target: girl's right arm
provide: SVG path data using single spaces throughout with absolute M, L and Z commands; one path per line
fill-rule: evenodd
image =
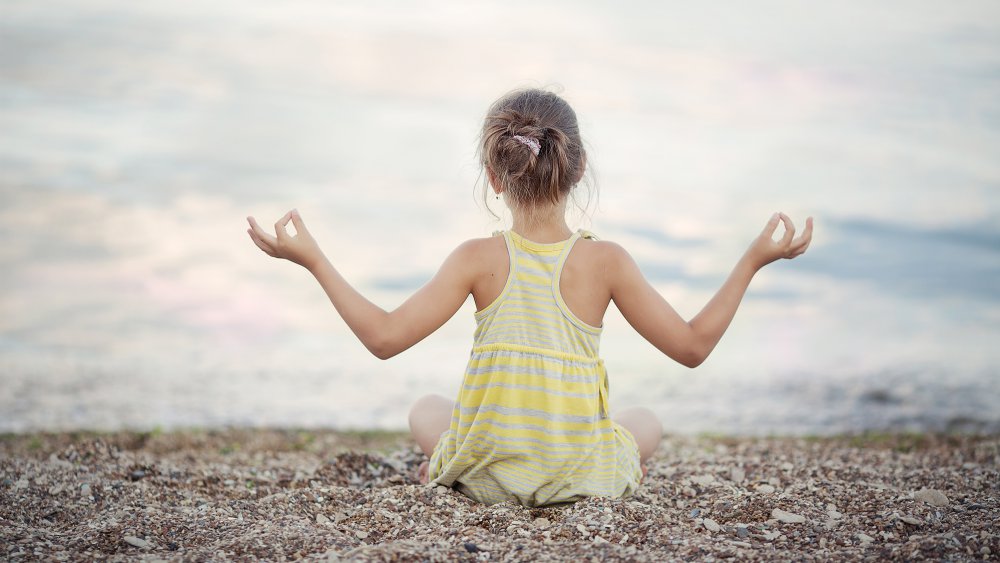
M 632 258 L 620 247 L 615 246 L 610 256 L 611 266 L 606 270 L 612 299 L 627 321 L 648 341 L 668 356 L 686 366 L 695 367 L 703 362 L 715 347 L 730 324 L 753 277 L 763 266 L 781 258 L 792 259 L 804 253 L 810 244 L 813 227 L 812 218 L 807 219 L 806 228 L 800 237 L 794 238 L 794 226 L 785 214 L 775 214 L 739 261 L 717 293 L 691 321 L 685 321 L 647 281 Z M 785 233 L 778 242 L 771 239 L 780 221 L 784 223 Z
M 297 211 L 293 209 L 275 223 L 275 236 L 262 229 L 252 217 L 248 217 L 250 237 L 261 250 L 273 257 L 286 259 L 302 266 L 311 272 L 322 287 L 337 311 L 354 333 L 372 354 L 381 359 L 386 359 L 403 351 L 432 333 L 454 315 L 466 300 L 471 291 L 478 254 L 475 241 L 470 241 L 460 246 L 448 257 L 435 276 L 397 309 L 387 312 L 370 301 L 349 284 L 325 256 L 306 228 Z M 285 230 L 289 221 L 294 225 L 297 234 L 291 235 Z

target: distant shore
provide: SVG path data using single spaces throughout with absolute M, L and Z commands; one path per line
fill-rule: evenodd
M 74 432 L 0 435 L 0 558 L 11 560 L 128 560 L 143 559 L 230 560 L 348 560 L 517 561 L 572 560 L 651 561 L 720 558 L 849 560 L 996 560 L 1000 551 L 1000 435 L 876 434 L 822 438 L 667 437 L 649 468 L 649 475 L 637 495 L 624 499 L 593 498 L 565 507 L 526 509 L 509 503 L 483 507 L 452 490 L 417 485 L 414 472 L 422 458 L 404 433 L 265 429 L 227 429 L 112 433 Z

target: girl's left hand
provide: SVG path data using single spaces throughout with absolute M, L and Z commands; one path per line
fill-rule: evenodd
M 292 209 L 274 224 L 276 236 L 272 236 L 258 225 L 253 216 L 247 217 L 250 227 L 247 231 L 254 243 L 263 251 L 272 257 L 286 259 L 302 266 L 310 270 L 324 259 L 324 255 L 316 242 L 308 231 L 297 210 Z M 290 221 L 293 225 L 297 234 L 293 236 L 287 232 L 286 227 Z
M 790 218 L 783 213 L 775 213 L 768 222 L 761 233 L 747 251 L 747 256 L 755 269 L 759 269 L 772 262 L 779 259 L 792 259 L 804 253 L 807 249 L 811 241 L 813 229 L 813 221 L 812 217 L 807 218 L 804 232 L 798 237 L 794 239 L 795 229 Z M 772 238 L 779 224 L 783 224 L 785 231 L 782 237 L 776 241 Z

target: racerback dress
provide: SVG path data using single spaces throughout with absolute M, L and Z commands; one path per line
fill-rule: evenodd
M 569 252 L 580 238 L 594 238 L 582 230 L 565 241 L 548 244 L 534 243 L 509 230 L 503 234 L 511 261 L 507 284 L 494 302 L 474 315 L 477 323 L 471 355 L 448 430 L 441 437 L 428 463 L 431 482 L 455 488 L 473 499 L 488 504 L 512 500 L 529 507 L 571 502 L 590 496 L 622 497 L 634 493 L 641 478 L 639 451 L 632 434 L 608 417 L 608 384 L 604 363 L 599 357 L 600 328 L 585 324 L 568 309 L 559 290 L 560 274 Z

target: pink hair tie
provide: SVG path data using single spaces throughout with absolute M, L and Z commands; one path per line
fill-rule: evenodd
M 513 138 L 519 142 L 529 147 L 532 153 L 536 156 L 538 156 L 540 151 L 540 142 L 536 139 L 519 135 L 514 135 Z

